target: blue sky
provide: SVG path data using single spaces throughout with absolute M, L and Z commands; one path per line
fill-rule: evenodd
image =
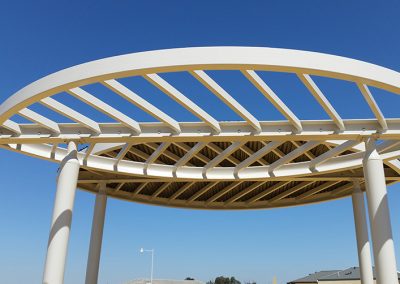
M 316 51 L 356 58 L 400 71 L 399 1 L 388 0 L 383 4 L 376 1 L 178 1 L 14 1 L 2 1 L 0 12 L 0 101 L 32 81 L 50 73 L 82 62 L 125 53 L 156 49 L 193 46 L 234 45 L 280 47 Z M 150 257 L 138 254 L 141 246 L 156 249 L 155 278 L 181 278 L 189 276 L 206 281 L 221 275 L 234 276 L 243 281 L 256 281 L 261 284 L 271 283 L 273 276 L 277 275 L 279 284 L 321 269 L 338 269 L 358 265 L 351 203 L 348 199 L 294 208 L 241 212 L 216 212 L 183 210 L 141 205 L 109 199 L 107 211 L 99 283 L 117 283 L 149 275 Z M 39 283 L 41 279 L 53 203 L 57 165 L 2 150 L 0 168 L 2 175 L 0 207 L 0 283 Z M 83 283 L 84 279 L 94 199 L 93 195 L 78 190 L 76 198 L 65 283 Z M 400 186 L 396 185 L 388 190 L 397 257 L 400 257 Z M 379 93 L 376 99 L 384 105 L 385 115 L 396 116 L 398 110 L 396 96 Z M 344 116 L 368 115 L 366 107 L 341 104 L 340 96 L 333 97 Z M 310 110 L 306 107 L 299 109 L 306 117 Z M 345 87 L 333 91 L 343 94 Z

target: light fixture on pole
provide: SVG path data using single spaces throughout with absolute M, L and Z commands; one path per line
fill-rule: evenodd
M 154 249 L 150 249 L 150 250 L 142 248 L 140 250 L 141 253 L 148 252 L 152 253 L 151 254 L 151 271 L 150 280 L 150 284 L 153 284 L 153 274 L 154 258 Z

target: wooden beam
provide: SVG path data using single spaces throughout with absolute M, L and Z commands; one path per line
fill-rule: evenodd
M 146 187 L 149 182 L 144 182 L 138 186 L 133 192 L 132 195 L 135 196 L 141 193 L 142 190 Z
M 204 171 L 206 171 L 214 167 L 215 167 L 228 157 L 234 152 L 241 147 L 244 143 L 245 142 L 233 142 L 231 145 L 224 150 L 217 156 L 204 166 Z
M 217 193 L 210 197 L 206 202 L 206 204 L 209 204 L 215 201 L 233 189 L 243 183 L 243 181 L 239 181 L 241 182 L 234 182 L 224 188 Z
M 184 185 L 173 194 L 169 199 L 169 201 L 175 200 L 178 197 L 182 194 L 192 186 L 196 183 L 194 182 L 188 182 Z
M 183 166 L 189 162 L 199 151 L 207 145 L 207 143 L 203 142 L 198 142 L 197 144 L 188 151 L 187 150 L 186 154 L 175 163 L 175 167 L 178 167 Z M 207 163 L 209 160 L 207 157 L 208 160 Z
M 225 205 L 227 205 L 231 204 L 245 195 L 246 195 L 266 183 L 265 181 L 257 181 L 259 182 L 255 182 L 251 185 L 235 195 L 226 201 L 225 200 Z
M 196 200 L 198 198 L 202 195 L 209 191 L 212 188 L 219 183 L 217 182 L 211 182 L 199 190 L 188 199 L 187 203 L 189 204 Z
M 278 182 L 272 186 L 268 188 L 262 192 L 253 197 L 246 201 L 247 204 L 251 204 L 274 192 L 278 190 L 284 186 L 291 182 L 292 181 L 280 181 L 282 182 Z
M 169 187 L 171 183 L 169 182 L 165 183 L 164 183 L 151 195 L 151 199 L 153 199 L 157 197 L 165 190 Z
M 243 145 L 240 149 L 250 157 L 251 156 L 255 153 L 254 151 L 245 145 Z M 257 162 L 264 166 L 269 164 L 265 159 L 261 158 L 256 161 Z
M 204 163 L 208 163 L 210 160 L 209 158 L 198 152 L 192 157 L 194 157 L 198 159 Z M 174 144 L 183 150 L 187 152 L 188 152 L 193 148 L 189 146 L 182 142 L 176 142 Z M 204 143 L 204 146 L 203 147 L 207 145 L 207 143 L 205 142 L 198 142 L 200 143 Z M 200 144 L 200 145 L 196 147 L 198 147 L 202 146 L 203 144 Z M 196 145 L 194 146 L 195 148 L 196 146 Z M 200 148 L 199 152 L 201 150 Z
M 315 158 L 315 155 L 313 154 L 309 151 L 305 151 L 304 153 L 305 157 L 306 155 L 310 160 Z M 292 144 L 296 146 L 296 148 L 298 148 L 302 145 L 297 141 L 290 141 Z
M 164 142 L 159 145 L 159 146 L 147 159 L 145 163 L 148 164 L 154 163 L 159 157 L 159 156 L 163 154 L 165 150 L 169 147 L 171 143 L 167 142 Z
M 221 148 L 212 142 L 210 143 L 208 143 L 207 146 L 209 148 L 218 154 L 220 154 L 224 151 Z M 228 156 L 226 159 L 232 163 L 235 164 L 239 164 L 240 162 L 239 160 L 232 156 Z
M 340 182 L 341 181 L 330 181 L 326 182 L 317 187 L 310 190 L 296 197 L 296 200 L 302 200 L 312 196 L 313 195 L 314 195 Z
M 239 172 L 240 171 L 244 168 L 252 164 L 257 161 L 268 153 L 282 144 L 282 142 L 278 141 L 274 141 L 267 144 L 267 145 L 260 149 L 251 156 L 246 159 L 238 164 L 235 169 L 235 172 Z
M 301 182 L 301 183 L 291 188 L 268 200 L 270 203 L 276 202 L 298 191 L 299 191 L 305 187 L 313 183 L 314 182 Z

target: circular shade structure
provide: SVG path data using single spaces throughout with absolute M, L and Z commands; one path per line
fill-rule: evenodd
M 379 96 L 388 96 L 387 92 L 400 94 L 400 73 L 372 64 L 342 57 L 318 53 L 294 50 L 252 47 L 203 47 L 162 50 L 129 54 L 99 60 L 75 66 L 47 76 L 25 87 L 6 100 L 0 107 L 1 140 L 3 147 L 29 155 L 58 162 L 62 161 L 67 153 L 65 142 L 74 141 L 80 145 L 78 156 L 81 166 L 78 184 L 80 188 L 95 192 L 99 190 L 99 184 L 107 183 L 107 194 L 117 198 L 150 204 L 201 209 L 247 209 L 281 207 L 317 202 L 344 197 L 351 194 L 354 180 L 363 181 L 362 161 L 365 153 L 364 139 L 377 139 L 377 150 L 384 161 L 387 185 L 398 181 L 400 170 L 400 118 L 385 118 L 373 95 L 374 90 L 379 91 Z M 373 116 L 344 119 L 316 82 L 329 79 L 331 83 L 352 85 Z M 278 91 L 293 85 L 299 86 L 305 90 L 292 99 Z M 307 108 L 308 119 L 301 119 L 294 109 Z M 268 79 L 276 75 L 291 78 L 274 80 L 274 88 Z M 343 105 L 349 100 L 347 94 L 339 94 Z M 306 105 L 306 96 L 313 100 L 313 104 Z

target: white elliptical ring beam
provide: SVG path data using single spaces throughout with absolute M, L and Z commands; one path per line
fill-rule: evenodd
M 90 146 L 87 150 L 78 152 L 79 163 L 96 179 L 101 178 L 101 172 L 122 185 L 134 180 L 146 183 L 131 194 L 119 191 L 120 197 L 149 203 L 160 204 L 173 195 L 171 206 L 201 207 L 248 208 L 273 207 L 322 200 L 331 194 L 324 189 L 334 187 L 336 182 L 348 182 L 353 178 L 360 178 L 360 169 L 365 149 L 354 143 L 371 137 L 386 141 L 378 144 L 378 151 L 389 168 L 385 168 L 389 182 L 400 180 L 394 173 L 400 173 L 399 163 L 392 159 L 399 157 L 400 119 L 386 119 L 369 90 L 371 86 L 400 94 L 400 73 L 371 64 L 341 57 L 301 51 L 261 48 L 214 47 L 179 49 L 148 52 L 115 57 L 83 64 L 52 74 L 25 87 L 0 105 L 0 123 L 4 125 L 0 132 L 0 139 L 3 145 L 7 143 L 12 150 L 58 162 L 67 154 L 62 144 L 72 141 Z M 256 73 L 261 71 L 282 72 L 301 74 L 300 78 L 330 117 L 329 121 L 315 120 L 301 121 Z M 241 71 L 289 121 L 258 121 L 250 110 L 243 107 L 207 74 L 210 70 Z M 375 120 L 343 120 L 312 80 L 313 75 L 353 82 L 357 84 L 375 116 Z M 165 72 L 190 72 L 245 121 L 218 121 L 209 113 L 208 105 L 201 109 L 184 95 L 162 78 Z M 118 82 L 119 78 L 140 76 L 145 78 L 173 99 L 181 106 L 199 118 L 201 122 L 184 122 L 167 115 Z M 118 107 L 109 105 L 83 90 L 90 84 L 102 84 L 108 86 L 111 90 L 160 121 L 155 123 L 139 122 L 117 111 Z M 81 100 L 118 122 L 108 123 L 92 120 L 61 104 L 53 103 L 51 96 L 77 89 Z M 58 123 L 30 110 L 30 105 L 51 101 L 47 106 L 77 123 Z M 285 149 L 272 147 L 271 151 L 279 156 L 278 161 L 269 154 L 261 164 L 253 164 L 261 159 L 250 148 L 259 149 L 260 143 L 268 146 L 290 142 L 298 148 L 285 155 Z M 238 200 L 253 189 L 264 183 L 276 182 L 246 202 Z M 199 195 L 190 190 L 192 204 L 178 197 L 196 183 Z M 14 124 L 9 120 L 19 113 L 35 123 L 25 124 Z M 346 185 L 334 190 L 331 199 L 350 194 Z M 99 154 L 94 150 L 100 148 L 101 144 L 120 150 Z M 204 154 L 213 157 L 212 151 L 218 153 L 216 158 L 201 159 L 200 167 L 193 158 Z M 150 198 L 147 185 L 153 182 L 161 183 Z M 319 147 L 309 153 L 309 146 L 328 144 L 333 148 L 324 154 L 325 148 Z M 212 186 L 227 180 L 231 184 L 217 191 Z M 191 151 L 200 142 L 211 151 Z M 129 150 L 138 154 L 132 160 L 123 158 Z M 248 192 L 243 186 L 244 181 L 255 182 Z M 309 161 L 300 162 L 295 158 L 306 154 Z M 175 182 L 186 182 L 184 187 L 168 186 Z M 225 159 L 232 162 L 233 167 L 219 164 Z M 182 143 L 180 149 L 166 145 Z M 218 143 L 233 143 L 226 149 Z M 209 166 L 205 172 L 201 166 L 202 162 Z M 157 159 L 161 154 L 172 160 Z M 303 193 L 305 186 L 313 195 Z M 204 188 L 203 182 L 215 182 Z M 279 191 L 275 197 L 267 196 L 275 191 Z M 249 141 L 249 149 L 241 149 Z M 342 155 L 347 148 L 352 152 Z M 329 144 L 330 139 L 339 143 Z M 85 184 L 89 186 L 90 176 Z M 142 195 L 137 192 L 146 189 Z
M 11 133 L 5 129 L 0 138 L 3 143 L 20 144 L 15 149 L 28 149 L 35 155 L 37 149 L 31 145 L 25 147 L 26 143 L 48 143 L 54 145 L 60 144 L 73 140 L 79 143 L 99 144 L 104 143 L 138 143 L 153 144 L 153 150 L 161 143 L 199 142 L 204 143 L 236 141 L 242 143 L 249 141 L 309 141 L 324 141 L 332 139 L 349 140 L 360 140 L 366 137 L 375 136 L 381 139 L 394 140 L 400 138 L 400 129 L 396 120 L 385 119 L 367 87 L 379 87 L 392 92 L 399 92 L 399 73 L 371 64 L 341 57 L 301 51 L 261 48 L 215 47 L 211 48 L 193 48 L 148 52 L 105 59 L 77 66 L 55 73 L 35 82 L 13 95 L 0 106 L 0 120 L 4 123 L 13 115 L 23 112 L 32 104 L 64 91 L 83 90 L 87 84 L 110 82 L 119 84 L 116 80 L 123 77 L 137 76 L 150 77 L 165 89 L 172 90 L 176 101 L 192 113 L 196 113 L 203 122 L 193 123 L 179 122 L 170 117 L 173 121 L 157 123 L 139 123 L 119 113 L 119 118 L 104 103 L 86 92 L 83 96 L 88 105 L 96 104 L 97 109 L 120 123 L 106 123 L 96 122 L 101 132 L 93 134 L 84 123 L 78 121 L 78 124 L 46 123 L 45 117 L 31 116 L 31 120 L 39 124 L 19 124 L 16 132 L 14 127 L 9 127 Z M 331 111 L 331 121 L 301 121 L 280 101 L 272 100 L 277 108 L 286 116 L 289 122 L 266 122 L 258 121 L 261 131 L 256 134 L 253 119 L 245 113 L 243 107 L 226 99 L 232 98 L 202 70 L 237 70 L 262 81 L 255 71 L 269 71 L 322 76 L 355 82 L 369 92 L 366 98 L 377 118 L 376 120 L 343 120 Z M 239 111 L 246 121 L 238 122 L 227 122 L 217 121 L 204 110 L 187 103 L 185 96 L 158 75 L 167 72 L 197 72 L 205 83 L 225 99 L 225 103 Z M 159 173 L 161 177 L 179 179 L 180 177 L 198 179 L 272 178 L 267 174 L 261 174 L 262 170 L 271 170 L 278 164 L 249 167 L 245 167 L 238 173 L 234 167 L 213 167 L 201 178 L 198 167 L 152 164 L 147 165 L 149 176 L 155 176 Z M 359 154 L 354 154 L 337 157 L 339 150 L 330 153 L 328 159 L 319 162 L 316 171 L 328 172 L 357 167 L 360 163 Z M 273 174 L 283 177 L 310 174 L 311 161 L 306 163 L 289 163 L 283 156 L 280 161 L 281 165 L 273 170 Z M 86 167 L 100 167 L 108 172 L 115 158 L 98 157 L 92 152 L 86 156 Z M 142 171 L 146 163 L 121 160 L 120 168 L 122 173 L 135 173 Z M 40 156 L 58 158 L 64 154 L 61 150 L 53 146 L 51 152 L 39 146 Z M 177 163 L 182 157 L 172 153 L 165 153 Z M 180 133 L 171 131 L 174 120 L 179 125 Z M 235 165 L 244 162 L 235 157 L 227 156 Z M 393 158 L 393 154 L 384 152 L 385 161 Z M 329 102 L 322 100 L 326 110 L 332 107 Z M 342 131 L 337 132 L 341 121 L 345 127 Z M 141 153 L 142 157 L 149 158 L 150 154 Z M 156 116 L 156 109 L 148 111 Z M 42 126 L 51 131 L 43 131 Z M 324 98 L 321 92 L 319 98 Z M 382 128 L 387 131 L 381 133 Z
M 352 81 L 359 81 L 374 87 L 382 88 L 395 93 L 400 93 L 400 74 L 392 70 L 369 63 L 343 57 L 319 53 L 295 50 L 272 48 L 244 47 L 200 47 L 196 48 L 183 48 L 136 53 L 107 58 L 90 62 L 65 69 L 47 76 L 28 85 L 7 99 L 0 107 L 0 124 L 20 110 L 44 98 L 66 90 L 86 84 L 94 83 L 112 79 L 159 72 L 172 72 L 192 70 L 207 70 L 224 68 L 228 70 L 265 70 L 283 72 L 306 73 L 310 75 L 323 76 Z
M 237 180 L 238 176 L 236 169 L 232 167 L 223 168 L 219 167 L 215 167 L 208 170 L 205 176 L 201 167 L 180 167 L 177 169 L 172 165 L 167 165 L 155 164 L 147 165 L 143 163 L 124 160 L 121 160 L 118 167 L 119 173 L 131 175 L 143 176 L 145 167 L 147 167 L 147 176 L 179 180 L 179 179 L 208 180 Z M 325 173 L 333 172 L 360 167 L 362 162 L 363 152 L 357 152 L 357 153 L 341 156 L 334 157 L 313 168 L 312 161 L 297 163 L 286 164 L 274 170 L 273 174 L 275 178 L 291 177 L 309 175 L 316 171 L 320 173 Z M 36 144 L 10 144 L 11 150 L 15 150 L 34 156 L 54 161 L 61 161 L 66 154 L 66 149 L 61 148 L 57 148 L 52 158 L 52 145 Z M 82 165 L 85 158 L 86 160 L 86 167 L 100 170 L 108 172 L 114 172 L 115 158 L 110 158 L 93 155 L 86 156 L 86 152 L 78 152 L 78 158 Z M 269 171 L 269 166 L 259 166 L 242 169 L 239 174 L 240 179 L 246 180 L 271 178 Z M 392 160 L 400 156 L 400 151 L 395 151 L 381 154 L 382 158 L 386 161 Z M 145 160 L 150 156 L 146 154 L 143 158 Z M 381 151 L 378 144 L 378 151 Z

